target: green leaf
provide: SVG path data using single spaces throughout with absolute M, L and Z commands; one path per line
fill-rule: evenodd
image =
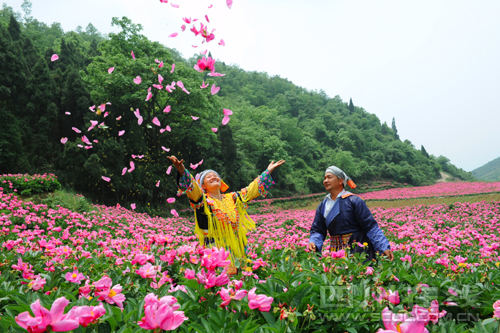
M 268 312 L 261 312 L 261 313 L 266 320 L 270 325 L 274 325 L 276 321 L 275 317 L 271 314 Z

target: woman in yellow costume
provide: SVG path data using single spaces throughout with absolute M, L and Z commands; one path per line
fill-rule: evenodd
M 261 195 L 266 197 L 268 192 L 275 184 L 271 175 L 274 170 L 286 162 L 282 160 L 276 162 L 272 161 L 264 172 L 260 175 L 245 188 L 235 192 L 226 193 L 228 186 L 216 171 L 208 169 L 202 172 L 197 182 L 183 164 L 183 160 L 179 160 L 174 156 L 167 157 L 178 170 L 177 181 L 179 193 L 186 193 L 195 212 L 195 218 L 196 222 L 195 231 L 200 243 L 206 246 L 214 246 L 230 250 L 232 266 L 228 269 L 228 274 L 235 274 L 234 258 L 245 258 L 245 247 L 247 243 L 247 232 L 255 228 L 255 224 L 246 211 L 247 202 Z

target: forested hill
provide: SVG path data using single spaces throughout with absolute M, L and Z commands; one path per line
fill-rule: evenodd
M 165 173 L 169 163 L 165 156 L 172 153 L 184 159 L 187 165 L 203 162 L 199 169 L 211 168 L 219 170 L 232 189 L 243 187 L 266 168 L 270 160 L 284 159 L 288 161 L 276 175 L 278 183 L 271 193 L 276 196 L 323 191 L 321 180 L 326 167 L 333 164 L 342 168 L 359 184 L 378 179 L 418 185 L 432 183 L 442 170 L 464 180 L 473 180 L 472 175 L 450 164 L 448 158 L 429 155 L 422 146 L 418 150 L 408 141 L 400 141 L 394 121 L 390 126 L 351 102 L 347 103 L 338 96 L 331 98 L 323 92 L 309 91 L 279 77 L 269 77 L 266 73 L 248 72 L 233 65 L 216 62 L 216 69 L 224 77 L 211 77 L 193 70 L 193 66 L 199 58 L 183 59 L 178 52 L 140 35 L 142 27 L 126 18 L 114 18 L 112 24 L 121 28 L 121 32 L 103 36 L 90 24 L 85 28 L 64 32 L 58 23 L 48 25 L 30 16 L 29 2 L 25 2 L 24 15 L 14 12 L 6 5 L 0 12 L 0 155 L 0 173 L 56 173 L 63 184 L 91 196 L 100 202 L 128 204 L 132 202 L 153 206 L 161 204 L 176 192 L 175 175 Z M 178 87 L 172 92 L 148 88 L 161 86 L 160 73 L 164 84 L 182 81 L 189 95 Z M 227 126 L 221 126 L 222 108 L 234 111 Z M 213 83 L 222 88 L 214 96 L 209 90 Z M 52 54 L 58 54 L 59 60 L 51 61 Z M 199 89 L 203 81 L 210 87 Z M 161 129 L 155 125 L 155 119 L 163 125 Z M 142 78 L 140 83 L 133 81 L 138 75 Z M 170 71 L 174 62 L 176 71 Z M 69 139 L 64 145 L 61 138 Z M 217 134 L 210 128 L 218 128 Z
M 472 171 L 473 176 L 480 180 L 489 181 L 500 181 L 500 157 L 497 158 L 476 169 Z

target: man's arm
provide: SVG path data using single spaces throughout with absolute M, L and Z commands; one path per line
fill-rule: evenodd
M 322 248 L 327 232 L 327 230 L 325 222 L 321 215 L 321 209 L 322 205 L 320 204 L 317 209 L 313 223 L 311 227 L 309 243 L 308 247 L 310 251 L 314 251 L 321 252 Z
M 365 202 L 360 198 L 356 198 L 354 203 L 354 215 L 358 223 L 374 247 L 374 250 L 387 256 L 392 261 L 394 257 L 392 252 L 390 246 L 389 242 L 373 217 Z

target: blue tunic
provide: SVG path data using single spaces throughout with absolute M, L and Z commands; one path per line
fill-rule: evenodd
M 321 252 L 328 231 L 331 236 L 343 235 L 353 233 L 349 242 L 357 241 L 361 243 L 367 241 L 370 249 L 381 253 L 391 248 L 390 245 L 382 230 L 379 227 L 373 216 L 363 200 L 359 197 L 355 195 L 339 197 L 325 219 L 324 214 L 323 216 L 326 199 L 318 206 L 310 232 L 310 238 L 309 242 L 314 242 L 318 251 Z

